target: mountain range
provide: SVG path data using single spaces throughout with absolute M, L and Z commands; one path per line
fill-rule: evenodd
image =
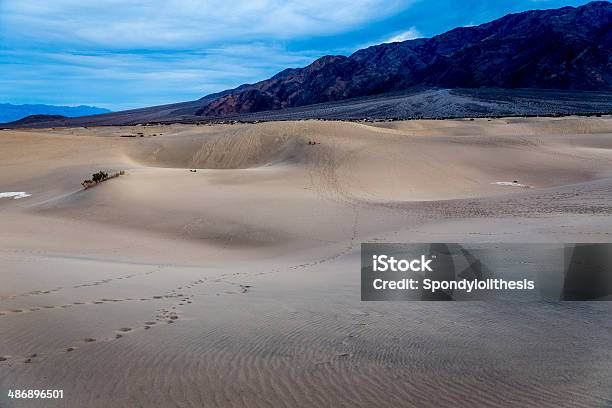
M 217 99 L 199 111 L 200 115 L 211 116 L 279 109 L 340 100 L 401 90 L 416 86 L 455 88 L 532 88 L 599 91 L 612 89 L 612 2 L 598 1 L 577 8 L 571 7 L 549 10 L 538 10 L 509 15 L 479 26 L 458 28 L 434 37 L 377 45 L 360 50 L 349 56 L 323 56 L 305 68 L 284 70 L 270 79 L 249 86 L 245 86 Z
M 31 115 L 50 115 L 68 117 L 76 117 L 89 115 L 93 115 L 112 112 L 107 109 L 84 105 L 76 106 L 61 106 L 38 104 L 31 104 L 17 105 L 6 103 L 0 103 L 0 122 L 9 122 L 21 119 Z
M 480 26 L 461 27 L 433 37 L 376 45 L 357 51 L 350 56 L 334 55 L 323 56 L 304 68 L 289 68 L 268 79 L 203 97 L 199 100 L 74 119 L 41 120 L 49 125 L 131 124 L 150 122 L 194 122 L 227 118 L 257 120 L 316 118 L 344 119 L 358 117 L 398 117 L 402 118 L 504 115 L 527 115 L 606 112 L 612 112 L 612 2 L 595 1 L 582 6 L 545 10 L 535 10 L 508 15 Z

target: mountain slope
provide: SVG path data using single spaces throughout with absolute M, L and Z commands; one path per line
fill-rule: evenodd
M 134 109 L 79 117 L 68 117 L 61 119 L 38 120 L 43 118 L 37 118 L 35 124 L 32 120 L 27 123 L 35 127 L 75 126 L 104 125 L 128 125 L 152 122 L 164 122 L 189 121 L 195 118 L 195 113 L 218 98 L 228 93 L 240 89 L 240 87 L 233 90 L 229 90 L 209 95 L 194 101 L 182 102 Z M 7 127 L 23 127 L 26 123 L 18 121 L 1 124 Z
M 538 10 L 509 15 L 479 26 L 458 28 L 429 39 L 420 39 L 374 46 L 356 52 L 350 56 L 324 56 L 305 68 L 285 70 L 269 79 L 250 86 L 244 86 L 217 99 L 196 113 L 203 116 L 219 116 L 301 106 L 407 89 L 414 86 L 461 88 L 495 87 L 502 88 L 533 88 L 575 90 L 612 90 L 612 3 L 599 1 L 575 8 L 571 7 L 549 10 Z
M 5 103 L 0 103 L 0 122 L 9 122 L 14 121 L 33 115 L 58 115 L 68 117 L 74 117 L 99 114 L 111 112 L 110 110 L 96 107 L 83 105 L 77 106 L 61 106 L 37 104 L 16 105 Z
M 51 122 L 67 119 L 67 117 L 60 115 L 40 115 L 30 115 L 12 122 L 7 123 L 6 125 L 17 126 L 30 125 L 34 126 L 40 123 Z

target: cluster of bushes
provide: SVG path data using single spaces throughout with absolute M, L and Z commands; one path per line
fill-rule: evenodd
M 85 180 L 81 183 L 85 189 L 86 189 L 106 180 L 112 178 L 125 174 L 125 172 L 124 171 L 120 171 L 109 176 L 108 172 L 103 171 L 99 171 L 93 174 L 92 173 L 92 178 L 90 179 Z

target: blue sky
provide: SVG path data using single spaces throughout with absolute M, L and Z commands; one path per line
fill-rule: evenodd
M 87 104 L 117 110 L 197 99 L 209 93 L 264 79 L 285 68 L 304 66 L 320 56 L 328 54 L 349 54 L 358 49 L 373 44 L 436 35 L 455 27 L 480 24 L 512 12 L 580 5 L 588 1 L 526 0 L 461 0 L 312 0 L 308 1 L 274 0 L 96 0 L 0 0 L 0 102 L 69 105 Z

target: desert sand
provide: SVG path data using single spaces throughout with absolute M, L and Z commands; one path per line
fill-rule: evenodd
M 475 302 L 360 302 L 360 243 L 365 242 L 610 242 L 612 231 L 612 117 L 521 118 L 367 123 L 307 121 L 204 126 L 186 125 L 0 130 L 0 193 L 24 193 L 0 197 L 0 406 L 91 407 L 305 407 L 464 406 L 603 407 L 612 404 L 612 305 L 608 302 L 560 302 L 512 304 Z M 8 389 L 64 389 L 64 400 L 20 401 L 7 398 Z M 127 173 L 86 190 L 79 184 L 99 170 Z

